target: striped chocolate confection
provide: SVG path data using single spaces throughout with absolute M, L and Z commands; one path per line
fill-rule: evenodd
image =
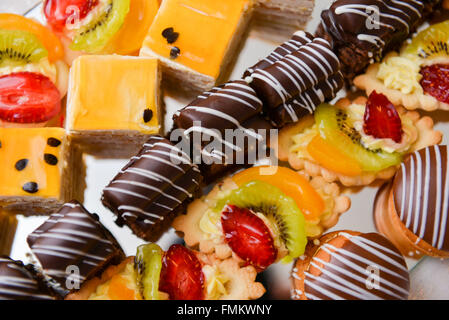
M 398 172 L 394 179 L 392 188 L 395 208 L 398 215 L 405 227 L 418 237 L 418 241 L 422 240 L 439 250 L 445 251 L 449 251 L 449 234 L 448 230 L 449 200 L 449 181 L 448 158 L 447 146 L 440 145 L 436 145 L 419 150 L 412 154 L 401 164 L 401 168 Z
M 310 300 L 401 300 L 408 299 L 409 291 L 409 273 L 404 258 L 391 242 L 381 235 L 376 233 L 361 234 L 356 236 L 346 232 L 338 232 L 338 237 L 343 237 L 347 239 L 341 247 L 336 247 L 327 241 L 317 249 L 326 251 L 330 256 L 329 261 L 323 261 L 315 255 L 310 261 L 309 268 L 305 271 L 304 288 L 306 297 Z
M 55 298 L 49 289 L 38 278 L 35 273 L 31 268 L 24 266 L 22 262 L 13 260 L 5 256 L 0 256 L 0 300 L 55 300 Z
M 281 127 L 289 123 L 296 122 L 303 117 L 310 114 L 313 114 L 317 106 L 326 101 L 333 99 L 339 90 L 343 87 L 344 81 L 341 71 L 336 73 L 327 79 L 319 83 L 314 87 L 307 90 L 289 101 L 274 109 L 267 110 L 267 113 L 270 119 L 276 127 Z
M 337 57 L 331 50 L 329 43 L 325 40 L 321 38 L 316 38 L 312 41 L 302 46 L 296 51 L 287 55 L 264 69 L 257 69 L 247 80 L 263 102 L 266 108 L 275 108 L 287 102 L 298 95 L 315 86 L 320 82 L 327 79 L 332 75 L 339 71 L 340 65 Z
M 156 241 L 169 226 L 171 222 L 184 208 L 187 202 L 199 192 L 202 181 L 202 176 L 197 166 L 193 164 L 189 156 L 166 139 L 153 134 L 147 141 L 140 152 L 121 170 L 104 190 L 102 200 L 104 205 L 114 212 L 118 217 L 117 223 L 120 225 L 125 224 L 138 236 L 148 241 Z
M 251 76 L 254 71 L 258 69 L 264 69 L 278 61 L 287 55 L 299 50 L 300 47 L 312 41 L 314 37 L 310 33 L 302 31 L 298 31 L 294 33 L 291 39 L 285 42 L 281 45 L 276 48 L 270 55 L 265 58 L 261 60 L 253 66 L 247 69 L 243 75 L 244 77 Z
M 331 42 L 335 51 L 339 57 L 343 66 L 343 73 L 349 78 L 363 71 L 370 63 L 380 60 L 386 52 L 399 47 L 406 38 L 412 33 L 434 6 L 440 2 L 439 0 L 336 0 L 329 9 L 322 12 L 322 21 L 317 31 L 317 36 L 328 38 Z
M 96 275 L 111 263 L 118 263 L 125 257 L 122 249 L 114 238 L 99 221 L 98 216 L 90 213 L 80 204 L 76 200 L 64 205 L 58 212 L 53 214 L 38 228 L 28 236 L 27 241 L 43 272 L 63 295 L 81 286 L 84 281 Z M 73 283 L 74 287 L 69 287 L 67 283 Z
M 243 165 L 248 162 L 247 156 L 249 148 L 265 148 L 266 144 L 265 135 L 258 134 L 258 130 L 263 130 L 265 134 L 273 127 L 261 117 L 263 104 L 252 88 L 244 80 L 236 80 L 215 88 L 199 96 L 191 103 L 176 113 L 173 117 L 176 129 L 183 129 L 184 141 L 192 145 L 191 156 L 199 166 L 207 181 L 210 181 L 219 176 L 228 165 L 238 162 Z

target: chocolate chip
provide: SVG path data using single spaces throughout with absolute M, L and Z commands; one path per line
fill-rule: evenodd
M 0 148 L 2 148 L 2 144 L 0 140 Z
M 28 159 L 20 159 L 22 160 L 18 160 L 15 165 L 16 170 L 21 171 L 26 167 L 28 163 Z
M 50 138 L 47 139 L 47 144 L 52 147 L 58 147 L 61 143 L 62 142 L 58 139 L 50 137 Z
M 152 120 L 153 115 L 153 111 L 149 109 L 145 109 L 143 115 L 143 119 L 145 123 L 147 123 Z
M 38 184 L 35 182 L 28 182 L 24 184 L 22 188 L 23 190 L 29 193 L 34 193 L 38 192 Z
M 176 59 L 179 55 L 181 52 L 179 48 L 177 47 L 172 47 L 172 49 L 170 51 L 170 58 L 172 59 Z
M 168 27 L 170 28 L 167 28 L 162 31 L 162 35 L 167 41 L 170 44 L 175 43 L 179 36 L 179 34 L 178 32 L 174 32 L 174 30 L 172 27 Z
M 51 154 L 46 154 L 48 153 L 44 154 L 44 159 L 47 164 L 52 165 L 56 165 L 58 162 L 58 158 L 55 156 Z

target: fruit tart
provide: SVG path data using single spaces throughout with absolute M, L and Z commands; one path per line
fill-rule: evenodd
M 0 36 L 1 40 L 0 59 L 0 127 L 42 127 L 57 116 L 61 110 L 61 100 L 65 95 L 67 91 L 68 67 L 63 61 L 64 52 L 62 44 L 53 32 L 36 21 L 14 14 L 0 13 Z
M 254 267 L 250 266 L 243 267 L 234 259 L 220 260 L 212 255 L 207 255 L 189 249 L 179 244 L 173 244 L 166 253 L 156 244 L 151 243 L 139 246 L 135 257 L 129 257 L 119 265 L 109 267 L 100 278 L 95 278 L 87 282 L 82 286 L 81 290 L 66 297 L 67 300 L 222 300 L 237 299 L 241 300 L 256 299 L 264 294 L 265 290 L 262 284 L 255 281 L 257 273 Z
M 280 131 L 278 142 L 271 145 L 277 150 L 279 159 L 283 161 L 288 161 L 292 168 L 299 170 L 303 170 L 311 176 L 321 176 L 327 181 L 338 181 L 347 186 L 362 186 L 367 185 L 378 179 L 388 179 L 392 177 L 405 155 L 427 146 L 441 143 L 442 133 L 433 129 L 433 121 L 429 116 L 422 117 L 416 112 L 406 111 L 402 106 L 396 106 L 384 95 L 373 91 L 368 98 L 359 97 L 352 101 L 345 99 L 338 101 L 335 106 L 328 104 L 323 104 L 318 107 L 314 116 L 310 116 L 295 124 L 287 127 Z
M 448 49 L 449 39 L 449 20 L 431 26 L 417 34 L 410 43 L 406 44 L 399 53 L 393 52 L 386 56 L 382 62 L 371 65 L 365 74 L 361 75 L 354 79 L 355 85 L 369 93 L 375 90 L 386 95 L 394 104 L 401 104 L 408 110 L 421 109 L 426 111 L 443 110 L 449 110 L 449 53 Z
M 98 53 L 109 54 L 113 53 L 125 55 L 136 54 L 141 46 L 147 31 L 151 24 L 159 8 L 160 0 L 45 0 L 43 6 L 43 12 L 48 25 L 58 34 L 67 50 L 66 61 L 71 64 L 74 58 L 84 53 Z
M 216 185 L 208 195 L 191 203 L 185 215 L 178 216 L 173 223 L 174 229 L 183 234 L 186 244 L 193 247 L 199 247 L 200 252 L 210 254 L 214 252 L 219 259 L 235 258 L 262 271 L 272 264 L 280 260 L 287 262 L 303 254 L 308 237 L 317 237 L 326 229 L 335 225 L 340 214 L 349 209 L 350 201 L 348 197 L 340 195 L 338 185 L 326 183 L 321 177 L 311 179 L 288 168 L 272 166 L 261 166 L 244 170 Z

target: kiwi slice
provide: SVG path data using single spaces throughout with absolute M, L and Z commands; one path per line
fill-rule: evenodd
M 101 51 L 122 26 L 130 8 L 130 0 L 110 0 L 106 6 L 104 11 L 97 17 L 81 28 L 75 36 L 70 46 L 70 49 L 78 51 L 85 51 L 83 52 L 93 53 Z
M 146 300 L 159 300 L 159 282 L 162 265 L 163 250 L 156 244 L 146 244 L 138 247 L 134 263 L 137 276 L 137 281 L 142 297 Z
M 412 40 L 410 44 L 405 47 L 403 54 L 410 55 L 424 59 L 429 59 L 439 57 L 449 57 L 449 20 L 433 25 L 422 31 L 415 36 Z
M 377 172 L 392 166 L 400 164 L 403 156 L 399 153 L 389 153 L 379 149 L 375 150 L 371 150 L 364 147 L 361 141 L 361 135 L 356 129 L 349 124 L 347 115 L 344 110 L 328 104 L 322 104 L 317 109 L 315 113 L 315 120 L 321 136 L 325 140 L 330 144 L 336 147 L 349 157 L 356 160 L 360 165 L 363 171 L 372 172 Z
M 28 64 L 29 63 L 39 62 L 44 57 L 48 56 L 48 52 L 39 39 L 32 33 L 25 31 L 0 29 L 0 67 L 11 66 L 11 67 Z
M 231 204 L 241 208 L 249 209 L 255 212 L 261 213 L 277 226 L 281 238 L 289 252 L 288 256 L 284 260 L 286 263 L 298 257 L 304 253 L 305 248 L 307 241 L 305 227 L 305 217 L 292 198 L 287 196 L 278 188 L 270 184 L 258 180 L 254 180 L 243 185 L 236 189 L 231 191 L 229 195 L 219 200 L 214 210 L 221 211 L 227 204 Z

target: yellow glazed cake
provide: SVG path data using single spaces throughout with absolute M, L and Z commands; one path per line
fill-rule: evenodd
M 204 91 L 213 87 L 216 83 L 220 82 L 233 59 L 234 53 L 241 42 L 247 25 L 250 19 L 253 7 L 253 1 L 249 0 L 217 1 L 203 0 L 164 0 L 148 33 L 140 52 L 140 56 L 150 56 L 160 58 L 165 76 L 179 87 L 180 81 L 184 89 L 192 89 L 196 91 Z
M 85 55 L 75 60 L 70 73 L 69 92 L 67 112 L 67 129 L 74 141 L 81 144 L 84 151 L 101 156 L 128 156 L 136 151 L 146 139 L 147 135 L 159 132 L 161 125 L 161 118 L 159 84 L 159 71 L 157 59 L 149 58 L 129 57 L 114 55 Z
M 60 207 L 65 202 L 74 198 L 83 201 L 84 179 L 84 166 L 81 154 L 77 147 L 72 147 L 65 135 L 64 129 L 60 128 L 0 128 L 0 161 L 3 167 L 0 173 L 0 207 L 15 213 L 22 213 L 26 215 L 39 214 L 45 214 Z

